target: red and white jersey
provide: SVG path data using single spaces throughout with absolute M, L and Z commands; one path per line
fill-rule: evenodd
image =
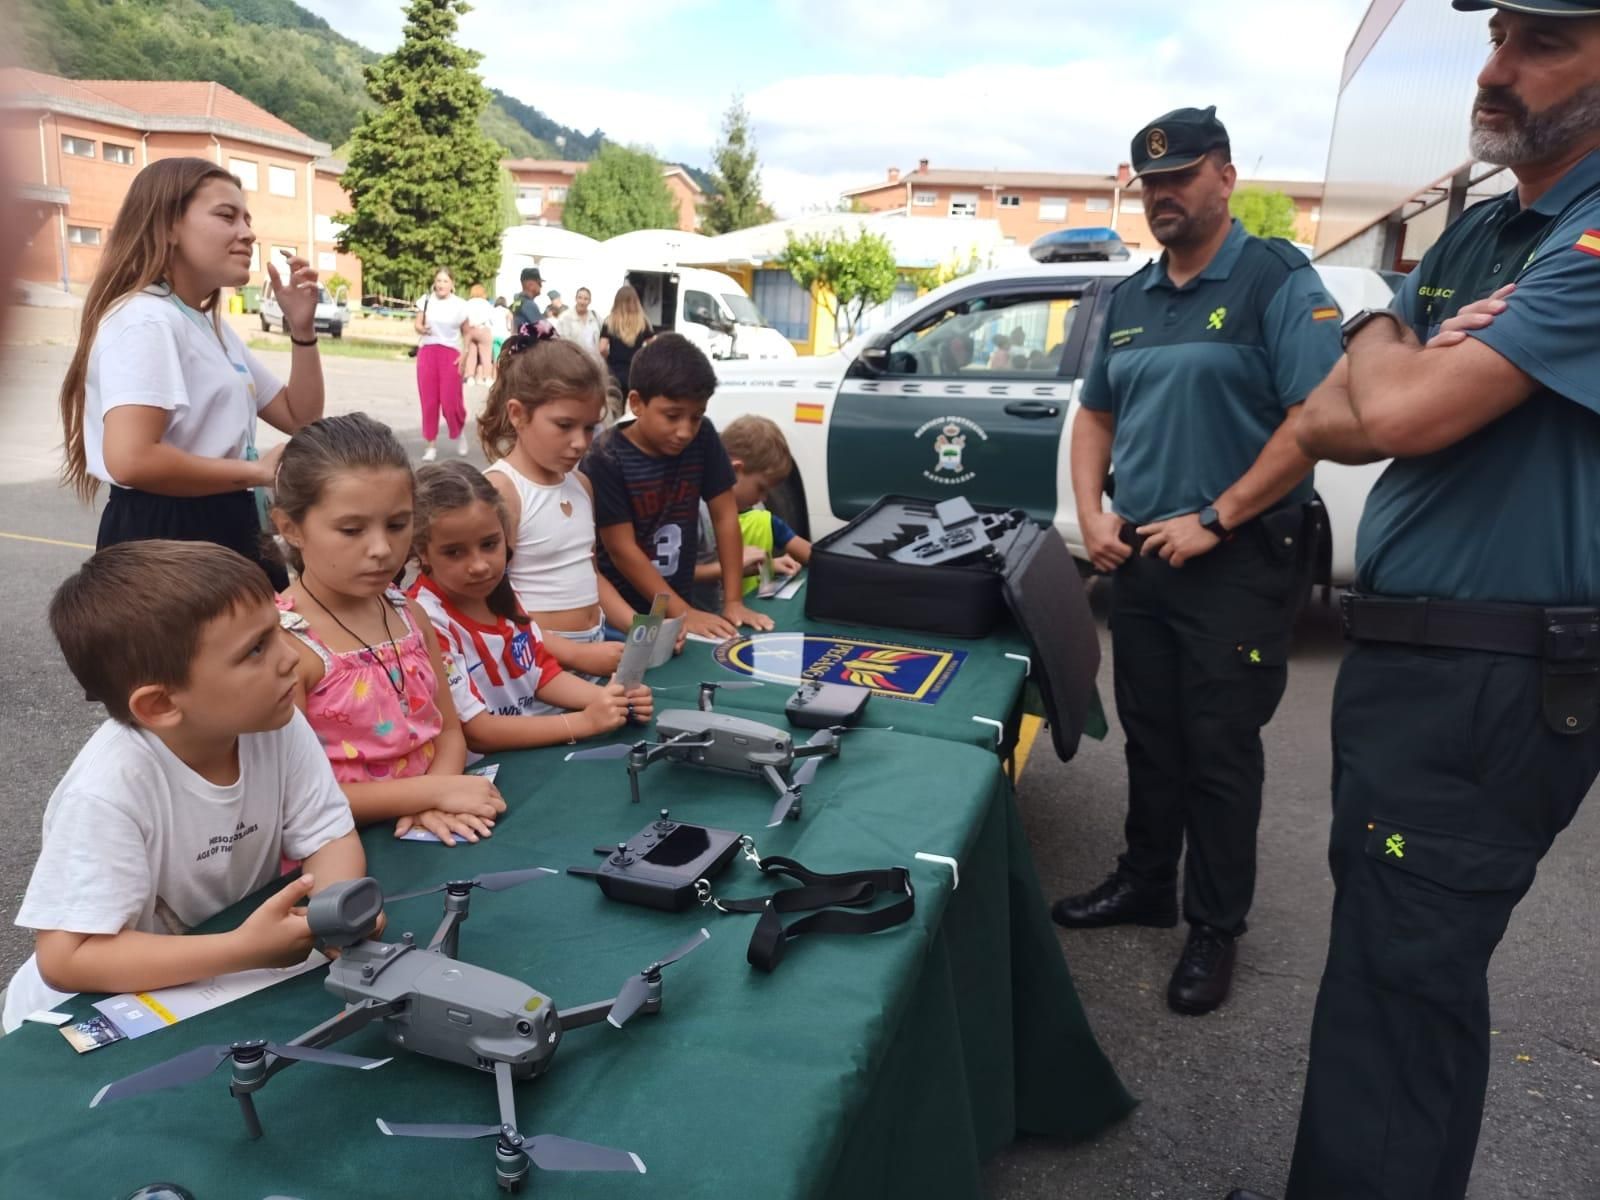
M 460 721 L 464 723 L 483 712 L 506 716 L 537 715 L 562 711 L 538 700 L 536 693 L 562 672 L 562 667 L 544 647 L 537 624 L 523 625 L 499 617 L 493 625 L 479 622 L 460 611 L 427 575 L 421 575 L 408 591 L 427 614 L 438 633 L 452 696 Z

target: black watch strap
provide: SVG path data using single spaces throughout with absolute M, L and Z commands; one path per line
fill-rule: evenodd
M 1203 528 L 1220 539 L 1226 539 L 1230 536 L 1230 532 L 1222 522 L 1215 507 L 1209 505 L 1198 512 L 1198 518 Z
M 1393 310 L 1385 308 L 1375 309 L 1368 308 L 1361 311 L 1344 323 L 1342 327 L 1342 345 L 1347 349 L 1351 340 L 1361 329 L 1376 319 L 1387 319 L 1393 322 L 1397 328 L 1403 328 L 1404 324 L 1403 318 Z

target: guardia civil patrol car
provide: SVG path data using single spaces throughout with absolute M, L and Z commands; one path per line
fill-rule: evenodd
M 1054 260 L 972 274 L 940 287 L 834 354 L 775 362 L 728 360 L 714 364 L 720 381 L 707 413 L 719 427 L 746 413 L 769 416 L 785 431 L 797 469 L 769 503 L 798 530 L 815 540 L 841 526 L 887 493 L 936 498 L 960 495 L 977 504 L 1016 508 L 1056 527 L 1076 557 L 1086 560 L 1070 482 L 1070 433 L 1081 387 L 1101 338 L 1111 290 L 1149 258 L 1130 254 L 1110 230 L 1049 235 L 1057 244 L 1032 247 L 1035 256 Z M 1343 585 L 1354 578 L 1354 538 L 1362 504 L 1384 464 L 1350 467 L 1319 463 L 1314 483 L 1329 513 L 1329 534 L 1318 549 L 1317 581 Z M 1316 268 L 1344 314 L 1389 304 L 1393 289 L 1374 271 L 1344 267 Z

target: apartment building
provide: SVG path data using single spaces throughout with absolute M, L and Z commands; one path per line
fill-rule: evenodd
M 841 197 L 868 212 L 898 212 L 910 217 L 994 219 L 1008 242 L 1025 246 L 1044 234 L 1066 229 L 1112 227 L 1130 248 L 1155 246 L 1144 219 L 1142 192 L 1128 165 L 1122 163 L 1114 174 L 1101 175 L 1068 173 L 933 168 L 927 159 L 920 159 L 916 169 L 903 174 L 898 168 L 889 168 L 884 180 L 845 191 Z M 1284 191 L 1297 203 L 1297 241 L 1313 243 L 1319 221 L 1322 185 L 1316 181 L 1241 180 L 1241 185 Z
M 250 282 L 262 283 L 266 256 L 276 251 L 305 256 L 326 276 L 343 275 L 353 297 L 360 297 L 360 263 L 355 257 L 336 251 L 334 217 L 349 206 L 338 180 L 343 165 L 328 157 L 331 149 L 218 83 L 182 81 L 73 80 L 22 69 L 0 70 L 0 132 L 17 176 L 29 238 L 22 265 L 23 280 L 82 292 L 94 276 L 105 242 L 134 175 L 147 164 L 163 157 L 194 156 L 210 159 L 240 178 L 258 236 Z
M 589 165 L 585 162 L 529 159 L 504 159 L 502 164 L 513 177 L 517 188 L 517 208 L 525 224 L 544 225 L 560 225 L 568 191 L 575 176 Z M 679 214 L 677 228 L 683 231 L 694 231 L 700 227 L 699 207 L 705 199 L 703 191 L 683 167 L 667 164 L 662 171 L 664 180 L 677 205 Z

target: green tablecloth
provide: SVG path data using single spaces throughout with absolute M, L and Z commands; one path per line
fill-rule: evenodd
M 794 599 L 753 601 L 751 606 L 774 619 L 778 631 L 966 653 L 967 657 L 935 703 L 927 704 L 878 696 L 869 702 L 865 724 L 893 725 L 896 730 L 1009 752 L 1021 713 L 1031 651 L 1021 633 L 1009 622 L 983 639 L 959 639 L 899 630 L 811 621 L 804 616 L 804 585 Z M 697 685 L 701 681 L 728 681 L 749 678 L 717 663 L 714 646 L 689 640 L 682 655 L 648 673 L 646 682 L 654 688 L 667 689 L 658 699 L 658 707 L 694 707 Z M 737 707 L 780 716 L 795 687 L 791 684 L 769 683 L 763 687 L 720 693 L 717 707 Z
M 546 1175 L 531 1182 L 573 1197 L 791 1197 L 974 1196 L 979 1163 L 1020 1131 L 1080 1139 L 1123 1117 L 1133 1105 L 1089 1031 L 1052 931 L 1006 780 L 993 753 L 930 739 L 883 733 L 850 746 L 808 789 L 804 820 L 764 831 L 770 795 L 749 783 L 663 766 L 648 775 L 649 803 L 629 805 L 620 764 L 566 764 L 554 750 L 507 756 L 498 782 L 513 804 L 492 841 L 453 850 L 368 832 L 370 869 L 391 891 L 510 866 L 593 863 L 592 846 L 626 838 L 667 802 L 677 818 L 755 832 L 761 852 L 788 854 L 823 872 L 907 863 L 918 893 L 912 922 L 875 936 L 802 938 L 774 975 L 758 974 L 743 959 L 755 917 L 660 913 L 605 901 L 592 881 L 563 876 L 502 893 L 477 892 L 461 940 L 463 958 L 528 980 L 568 1007 L 611 996 L 622 980 L 705 924 L 714 939 L 667 974 L 663 1011 L 617 1031 L 604 1024 L 569 1032 L 547 1077 L 517 1086 L 523 1133 L 550 1132 L 630 1149 L 644 1157 L 649 1175 Z M 88 1109 L 99 1086 L 198 1044 L 258 1036 L 286 1040 L 336 1011 L 318 971 L 161 1032 L 77 1056 L 55 1030 L 31 1024 L 0 1041 L 0 1196 L 118 1197 L 153 1179 L 177 1180 L 203 1199 L 494 1195 L 491 1144 L 388 1139 L 372 1120 L 493 1122 L 496 1108 L 490 1076 L 405 1053 L 370 1074 L 297 1064 L 256 1097 L 267 1136 L 249 1141 L 221 1074 L 192 1086 Z M 426 939 L 441 913 L 435 896 L 392 905 L 389 936 L 410 928 Z M 767 890 L 742 858 L 716 882 L 722 895 L 743 896 Z M 390 1053 L 376 1026 L 340 1044 L 354 1054 Z M 918 849 L 959 859 L 959 891 L 945 867 L 914 860 Z

